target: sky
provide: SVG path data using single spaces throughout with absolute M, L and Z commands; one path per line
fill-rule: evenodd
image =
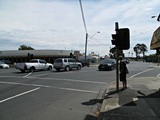
M 78 50 L 84 53 L 85 49 L 86 32 L 84 27 L 80 5 L 79 0 L 0 0 L 0 50 L 18 50 L 19 46 L 24 44 L 32 47 L 37 50 L 47 49 L 58 50 Z M 111 42 L 111 34 L 115 34 L 115 22 L 119 22 L 119 28 L 130 28 L 130 49 L 123 52 L 128 56 L 134 55 L 133 48 L 137 43 L 141 44 L 143 43 L 147 45 L 148 51 L 146 54 L 154 54 L 156 50 L 150 50 L 150 44 L 153 33 L 160 25 L 156 18 L 151 18 L 151 16 L 158 16 L 160 12 L 160 0 L 81 0 L 82 3 L 87 32 L 89 35 L 87 47 L 87 54 L 93 52 L 101 56 L 108 55 L 110 48 L 114 47 Z

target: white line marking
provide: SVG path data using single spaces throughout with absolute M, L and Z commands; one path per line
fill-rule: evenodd
M 39 77 L 48 75 L 50 74 L 41 74 L 37 75 L 32 75 L 35 77 Z
M 76 82 L 85 83 L 101 84 L 106 84 L 106 82 L 102 82 L 92 81 L 78 80 L 74 79 L 67 79 L 53 78 L 45 78 L 31 77 L 27 77 L 30 78 L 42 79 L 49 80 L 62 81 Z
M 86 90 L 76 89 L 69 88 L 65 88 L 59 87 L 61 88 L 55 87 L 53 88 L 55 88 L 63 90 L 74 91 L 79 92 L 92 93 L 98 94 L 100 92 Z
M 6 102 L 7 101 L 18 97 L 32 92 L 37 90 L 41 88 L 39 87 L 34 89 L 21 93 L 16 95 L 5 99 L 0 101 L 0 103 Z
M 23 78 L 27 78 L 28 76 L 32 74 L 32 72 L 30 72 L 30 73 L 24 76 L 23 77 Z
M 148 69 L 144 71 L 143 71 L 131 76 L 131 77 L 128 78 L 132 78 L 136 76 L 146 72 L 151 70 L 153 69 Z
M 100 84 L 106 84 L 106 82 L 103 82 L 91 81 L 78 80 L 72 79 L 67 79 L 53 78 L 39 78 L 35 76 L 31 76 L 27 77 L 24 77 L 22 78 L 35 79 L 50 80 L 61 81 L 75 82 L 86 83 Z M 21 78 L 23 77 L 15 76 L 0 76 L 1 77 L 5 77 L 8 78 L 6 77 L 11 78 Z
M 28 86 L 40 87 L 49 88 L 59 89 L 63 90 L 74 91 L 79 92 L 92 93 L 98 94 L 100 92 L 95 91 L 83 90 L 79 89 L 67 88 L 60 87 L 56 87 L 45 85 L 31 84 L 22 83 L 10 82 L 6 82 L 0 81 L 0 83 L 5 84 L 19 85 Z
M 159 78 L 160 78 L 160 73 L 156 76 Z

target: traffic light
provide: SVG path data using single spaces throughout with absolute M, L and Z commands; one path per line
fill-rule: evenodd
M 111 39 L 112 45 L 117 45 L 115 46 L 121 50 L 128 50 L 130 47 L 130 38 L 129 29 L 127 28 L 120 28 L 122 29 L 118 29 L 116 34 L 112 34 L 112 41 Z
M 122 28 L 118 30 L 118 37 L 119 35 L 118 39 L 119 37 L 118 44 L 118 48 L 121 50 L 128 50 L 130 47 L 130 36 L 129 29 L 127 28 Z
M 116 45 L 117 46 L 118 37 L 117 34 L 112 34 L 112 41 L 111 39 L 112 45 Z

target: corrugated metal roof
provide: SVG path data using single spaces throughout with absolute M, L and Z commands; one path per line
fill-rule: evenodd
M 72 51 L 73 54 L 73 51 L 67 50 L 10 50 L 8 51 L 0 51 L 0 57 L 4 57 L 9 56 L 7 57 L 22 56 L 27 56 L 28 54 L 29 53 L 34 55 L 35 56 L 69 56 Z

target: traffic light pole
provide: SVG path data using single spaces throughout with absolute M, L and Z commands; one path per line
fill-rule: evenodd
M 119 57 L 119 50 L 117 46 L 116 47 L 116 90 L 118 94 L 119 90 L 119 65 L 118 61 Z M 116 35 L 118 33 L 119 25 L 118 27 L 118 22 L 115 23 L 115 27 Z

